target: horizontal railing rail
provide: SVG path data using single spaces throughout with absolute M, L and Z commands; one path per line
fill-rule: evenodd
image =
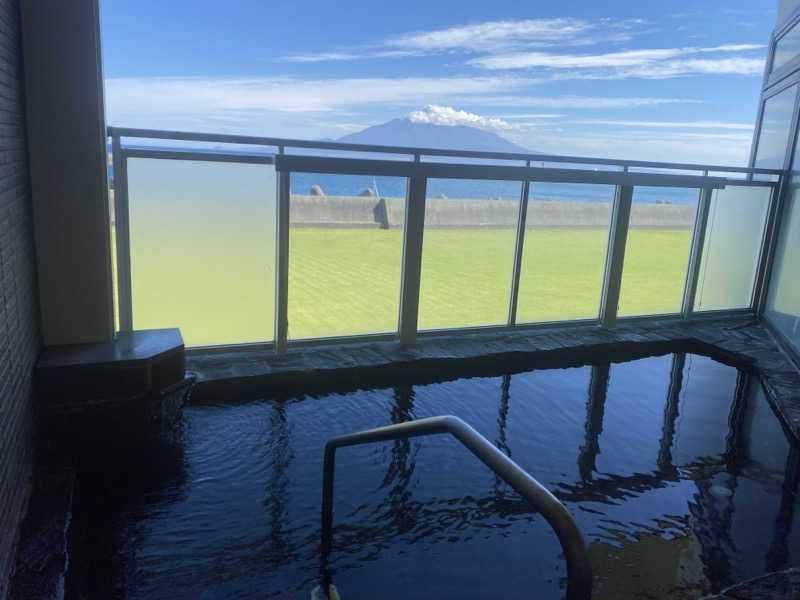
M 322 590 L 328 591 L 331 581 L 327 567 L 332 545 L 333 499 L 336 448 L 438 434 L 450 434 L 523 497 L 537 511 L 544 517 L 556 534 L 561 545 L 567 565 L 566 600 L 586 600 L 591 598 L 592 584 L 592 572 L 582 534 L 574 520 L 565 507 L 552 493 L 474 429 L 456 416 L 438 416 L 342 435 L 329 439 L 325 445 L 323 475 L 321 561 Z
M 714 194 L 729 187 L 769 188 L 766 223 L 762 231 L 750 302 L 721 310 L 719 314 L 756 310 L 764 293 L 769 231 L 775 226 L 776 204 L 784 177 L 780 170 L 707 165 L 528 154 L 502 153 L 323 142 L 278 138 L 110 127 L 114 176 L 114 197 L 118 311 L 120 331 L 133 330 L 133 283 L 131 279 L 131 242 L 128 173 L 128 159 L 241 163 L 266 166 L 276 175 L 277 188 L 264 191 L 275 201 L 274 335 L 260 343 L 270 343 L 277 354 L 312 344 L 391 339 L 404 344 L 414 343 L 420 334 L 529 329 L 579 323 L 613 328 L 619 319 L 676 317 L 688 320 L 708 310 L 705 306 L 698 313 L 695 304 L 706 256 L 705 236 L 718 233 L 708 226 Z M 394 227 L 402 227 L 402 249 L 396 329 L 368 330 L 353 335 L 289 334 L 289 229 L 310 224 L 290 220 L 290 211 L 324 202 L 294 195 L 290 183 L 293 173 L 388 176 L 406 179 L 406 188 L 400 212 L 395 197 L 378 198 L 384 212 L 392 200 Z M 447 199 L 428 199 L 428 181 L 462 179 L 519 183 L 518 211 L 510 217 L 506 206 L 499 226 L 516 230 L 506 317 L 501 321 L 478 322 L 452 328 L 419 327 L 423 234 L 427 227 L 438 227 L 426 223 L 426 205 L 440 203 L 431 210 L 437 211 Z M 602 211 L 609 211 L 608 231 L 598 309 L 593 317 L 585 313 L 577 320 L 545 319 L 519 322 L 517 311 L 527 228 L 546 227 L 529 220 L 531 211 L 542 212 L 542 202 L 531 203 L 535 183 L 606 185 L 615 193 Z M 689 229 L 690 245 L 679 309 L 641 317 L 617 316 L 629 228 L 660 227 L 659 223 L 642 224 L 642 205 L 634 199 L 634 191 L 643 187 L 685 189 L 697 194 L 696 206 L 666 203 L 681 222 L 693 219 Z M 366 158 L 356 155 L 286 154 L 287 148 L 298 148 L 408 155 L 412 160 Z M 425 156 L 515 160 L 521 164 L 421 160 Z M 143 139 L 216 143 L 210 147 L 189 147 L 164 144 L 142 145 Z M 590 224 L 576 222 L 575 228 L 595 226 L 604 216 L 593 210 Z M 612 165 L 618 169 L 590 168 L 586 165 Z M 263 153 L 252 145 L 270 147 L 272 151 Z M 334 195 L 332 201 L 337 208 L 344 200 Z M 485 216 L 478 217 L 481 227 L 489 226 Z M 564 166 L 533 166 L 540 161 Z M 222 344 L 218 347 L 235 348 L 241 344 Z M 238 144 L 251 147 L 233 148 L 224 144 Z M 774 181 L 763 178 L 763 174 L 776 177 Z M 382 224 L 389 228 L 387 213 Z M 369 224 L 362 218 L 359 227 Z
M 671 163 L 667 162 L 619 159 L 528 153 L 495 152 L 386 145 L 358 144 L 350 143 L 241 135 L 114 127 L 108 127 L 108 136 L 112 138 L 128 138 L 169 140 L 264 146 L 275 148 L 281 153 L 288 148 L 298 148 L 368 153 L 382 153 L 423 157 L 428 156 L 525 161 L 533 163 L 549 162 L 638 168 L 709 172 L 728 172 L 752 175 L 756 174 L 778 176 L 783 172 L 777 169 L 753 168 L 691 163 Z
M 554 183 L 589 183 L 619 185 L 635 185 L 657 187 L 724 188 L 729 179 L 720 177 L 617 171 L 608 171 L 499 165 L 410 162 L 294 155 L 280 155 L 275 157 L 276 171 L 289 173 L 293 172 L 437 178 L 450 179 L 482 179 L 512 181 L 530 181 Z M 753 182 L 758 186 L 770 182 Z
M 128 158 L 147 158 L 181 160 L 203 160 L 211 162 L 233 162 L 267 164 L 274 164 L 274 157 L 271 155 L 266 155 L 235 153 L 214 151 L 192 150 L 182 150 L 160 149 L 132 147 L 126 147 L 122 150 Z

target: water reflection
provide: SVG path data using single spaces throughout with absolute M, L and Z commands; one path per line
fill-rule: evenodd
M 701 357 L 681 353 L 632 362 L 535 371 L 417 385 L 405 381 L 390 388 L 217 407 L 192 407 L 186 410 L 186 437 L 179 461 L 187 463 L 180 478 L 166 477 L 146 498 L 128 497 L 127 520 L 92 551 L 112 545 L 125 569 L 83 574 L 97 584 L 82 589 L 119 590 L 121 571 L 137 573 L 119 598 L 172 597 L 306 598 L 320 576 L 330 577 L 346 597 L 409 598 L 556 597 L 563 592 L 564 567 L 557 542 L 545 523 L 519 496 L 446 435 L 346 449 L 337 458 L 331 561 L 320 571 L 320 505 L 323 443 L 331 435 L 450 412 L 460 416 L 546 485 L 568 506 L 585 535 L 596 574 L 596 597 L 697 597 L 744 578 L 789 565 L 800 553 L 800 533 L 794 527 L 800 450 L 788 443 L 754 376 Z
M 579 448 L 578 463 L 581 478 L 584 482 L 592 480 L 592 473 L 597 469 L 595 464 L 597 455 L 600 451 L 599 437 L 603 429 L 603 419 L 610 372 L 610 364 L 606 364 L 592 367 L 586 410 L 585 435 L 585 443 Z
M 285 529 L 288 522 L 287 505 L 289 501 L 289 469 L 293 456 L 287 420 L 285 403 L 279 401 L 274 403 L 268 416 L 268 429 L 271 442 L 269 446 L 269 468 L 264 503 L 268 518 L 269 530 L 267 556 L 272 562 L 292 560 L 297 557 L 290 550 L 291 546 Z
M 771 544 L 766 556 L 765 569 L 771 571 L 782 569 L 788 565 L 789 549 L 788 539 L 791 533 L 795 510 L 795 500 L 800 479 L 800 448 L 792 446 L 787 457 L 783 483 L 781 487 L 781 500 L 775 524 L 775 530 Z
M 740 577 L 730 559 L 740 552 L 731 534 L 734 523 L 739 472 L 750 461 L 749 443 L 752 420 L 751 392 L 752 376 L 744 372 L 737 372 L 734 394 L 730 400 L 724 437 L 725 449 L 721 454 L 698 455 L 690 461 L 675 465 L 673 456 L 685 378 L 690 376 L 685 353 L 671 355 L 668 385 L 664 400 L 658 451 L 651 471 L 626 474 L 597 472 L 596 458 L 601 452 L 600 439 L 603 432 L 606 399 L 613 370 L 610 364 L 592 365 L 585 408 L 584 438 L 577 451 L 578 480 L 559 482 L 552 490 L 564 503 L 583 505 L 593 504 L 618 505 L 688 480 L 694 482 L 694 492 L 689 496 L 683 520 L 664 519 L 661 527 L 603 519 L 606 532 L 618 537 L 616 548 L 639 547 L 639 559 L 645 560 L 646 553 L 660 546 L 652 536 L 665 541 L 680 540 L 680 556 L 693 555 L 700 566 L 699 576 L 697 565 L 688 570 L 684 560 L 670 584 L 662 589 L 672 592 L 681 587 L 688 595 L 722 588 Z M 394 487 L 375 513 L 385 517 L 392 515 L 390 527 L 376 529 L 373 522 L 339 524 L 337 532 L 347 530 L 349 543 L 335 545 L 343 553 L 358 552 L 365 544 L 377 548 L 391 544 L 394 537 L 410 531 L 416 541 L 428 536 L 443 540 L 444 533 L 461 523 L 469 523 L 471 527 L 505 527 L 508 520 L 534 520 L 529 507 L 512 492 L 504 495 L 501 481 L 493 476 L 494 496 L 428 500 L 424 502 L 411 502 L 408 493 L 416 461 L 409 461 L 410 443 L 395 442 L 390 465 L 383 482 L 384 487 L 393 481 Z M 789 472 L 796 474 L 796 465 L 787 466 L 788 489 L 783 492 L 774 538 L 766 560 L 766 569 L 774 569 L 786 564 L 798 476 L 788 477 Z M 512 447 L 508 435 L 510 392 L 514 376 L 506 375 L 501 378 L 496 423 L 495 445 L 511 457 Z M 395 390 L 396 405 L 391 411 L 393 423 L 408 418 L 407 399 L 414 391 L 399 396 Z M 407 511 L 410 521 L 396 514 L 397 510 Z M 402 490 L 404 503 L 397 503 L 398 492 Z M 713 436 L 717 431 L 709 429 L 704 434 Z M 702 402 L 702 395 L 691 402 Z
M 686 357 L 682 352 L 673 356 L 670 374 L 670 382 L 663 412 L 664 416 L 657 463 L 660 469 L 672 469 L 672 455 L 671 450 L 673 443 L 675 431 L 675 423 L 679 413 L 679 400 Z

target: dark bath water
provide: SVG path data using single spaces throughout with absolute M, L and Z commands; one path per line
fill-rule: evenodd
M 757 378 L 699 355 L 672 354 L 607 365 L 545 370 L 417 385 L 411 380 L 383 389 L 242 403 L 185 407 L 179 442 L 117 465 L 115 473 L 87 468 L 79 477 L 70 591 L 91 598 L 309 598 L 318 576 L 323 444 L 328 436 L 438 414 L 455 414 L 473 426 L 563 500 L 585 535 L 595 575 L 595 598 L 694 598 L 742 579 L 796 563 L 800 557 L 800 536 L 794 526 L 797 449 L 791 446 L 766 401 Z M 556 538 L 540 515 L 532 514 L 519 496 L 448 435 L 341 449 L 337 454 L 332 577 L 343 599 L 559 598 L 564 592 L 565 567 Z

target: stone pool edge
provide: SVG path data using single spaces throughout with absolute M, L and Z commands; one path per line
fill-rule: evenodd
M 417 344 L 405 347 L 394 341 L 356 342 L 293 349 L 279 357 L 270 350 L 256 349 L 195 353 L 187 352 L 186 369 L 198 380 L 187 402 L 192 403 L 218 402 L 221 395 L 234 402 L 265 396 L 343 390 L 376 386 L 392 377 L 407 375 L 435 381 L 474 376 L 490 375 L 500 369 L 513 371 L 585 364 L 602 353 L 605 359 L 616 362 L 672 351 L 686 351 L 709 356 L 724 363 L 758 372 L 769 401 L 787 431 L 795 441 L 800 442 L 800 371 L 784 351 L 766 325 L 749 315 L 735 317 L 705 318 L 689 321 L 666 319 L 662 321 L 620 322 L 612 331 L 593 324 L 520 331 L 499 331 L 434 335 L 419 338 Z

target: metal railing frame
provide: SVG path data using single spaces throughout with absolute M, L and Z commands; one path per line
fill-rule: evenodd
M 129 210 L 127 166 L 129 158 L 145 158 L 275 165 L 277 179 L 276 204 L 275 326 L 273 342 L 215 346 L 218 350 L 272 347 L 277 355 L 294 347 L 365 340 L 393 340 L 412 345 L 419 335 L 548 327 L 573 324 L 577 321 L 546 323 L 518 323 L 517 308 L 531 182 L 560 182 L 611 185 L 615 187 L 598 316 L 579 322 L 613 328 L 619 318 L 617 313 L 634 187 L 639 186 L 698 188 L 699 198 L 679 312 L 668 315 L 646 315 L 641 318 L 659 319 L 676 315 L 687 320 L 695 317 L 694 304 L 712 191 L 729 185 L 772 187 L 767 223 L 762 232 L 761 250 L 754 282 L 750 311 L 759 311 L 762 307 L 780 195 L 776 191 L 784 185 L 784 170 L 724 166 L 496 152 L 483 152 L 325 142 L 234 135 L 119 128 L 109 127 L 114 171 L 119 327 L 122 332 L 133 329 Z M 289 339 L 288 294 L 290 178 L 292 172 L 377 175 L 403 177 L 407 180 L 398 320 L 396 331 L 329 338 Z M 521 192 L 516 229 L 507 319 L 501 324 L 432 331 L 418 330 L 419 298 L 427 180 L 432 177 L 455 179 L 489 179 L 521 182 Z M 212 149 L 144 147 L 121 143 L 123 138 L 149 139 L 247 145 L 274 148 L 278 154 L 261 153 L 251 149 L 234 153 Z M 355 153 L 380 153 L 410 156 L 408 161 L 285 154 L 288 147 Z M 521 165 L 423 161 L 425 156 L 519 161 Z M 537 163 L 571 164 L 581 168 L 531 166 Z M 743 179 L 708 174 L 737 173 Z M 776 181 L 756 179 L 752 175 L 768 176 Z M 590 169 L 592 165 L 617 168 Z M 730 314 L 741 314 L 738 308 Z
M 552 493 L 474 429 L 457 416 L 436 416 L 343 435 L 329 439 L 324 447 L 321 554 L 321 588 L 327 592 L 330 582 L 328 560 L 331 552 L 332 538 L 334 475 L 335 467 L 335 453 L 337 448 L 378 442 L 449 433 L 514 489 L 544 517 L 557 535 L 567 563 L 567 600 L 586 600 L 591 598 L 592 584 L 592 572 L 582 535 L 574 520 L 565 507 Z

